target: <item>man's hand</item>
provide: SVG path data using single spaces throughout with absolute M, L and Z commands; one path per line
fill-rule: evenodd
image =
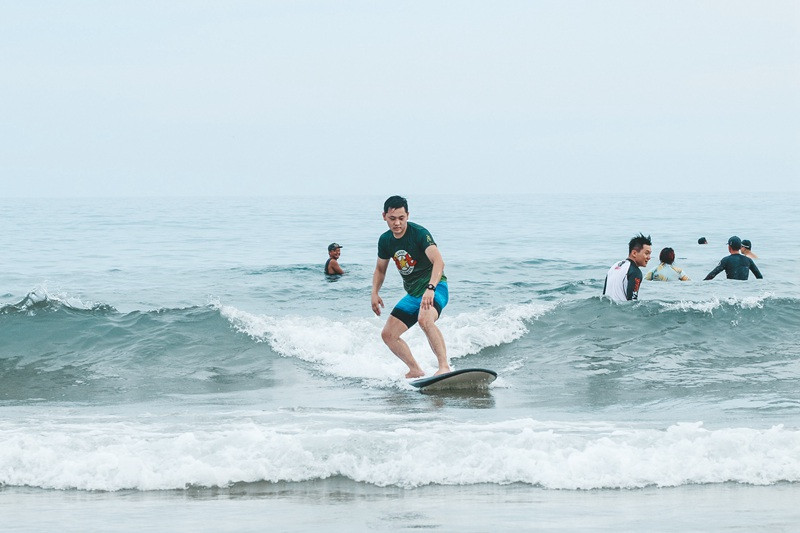
M 382 315 L 381 314 L 381 310 L 384 306 L 383 301 L 377 293 L 373 293 L 371 299 L 371 304 L 373 312 L 378 316 Z
M 422 297 L 421 304 L 421 308 L 425 310 L 429 309 L 433 304 L 435 293 L 433 290 L 427 289 L 426 290 Z

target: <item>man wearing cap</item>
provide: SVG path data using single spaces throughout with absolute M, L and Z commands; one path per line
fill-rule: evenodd
M 732 236 L 728 241 L 728 250 L 730 255 L 723 258 L 717 266 L 706 276 L 705 280 L 711 280 L 724 269 L 728 279 L 745 280 L 749 279 L 749 272 L 752 271 L 756 278 L 762 279 L 763 277 L 753 260 L 740 253 L 742 246 L 742 240 L 737 236 Z
M 328 245 L 328 249 L 329 257 L 326 262 L 325 267 L 325 275 L 342 275 L 344 272 L 338 262 L 341 252 L 342 245 L 334 242 Z
M 746 256 L 752 259 L 758 259 L 757 255 L 751 251 L 752 245 L 750 240 L 744 239 L 743 238 L 742 243 L 741 253 Z

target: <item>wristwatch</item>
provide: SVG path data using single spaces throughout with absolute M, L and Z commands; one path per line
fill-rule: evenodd
M 427 287 L 428 288 L 426 289 L 435 291 L 436 289 L 436 285 L 428 283 Z

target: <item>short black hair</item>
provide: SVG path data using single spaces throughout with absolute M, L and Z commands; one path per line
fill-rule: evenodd
M 648 245 L 652 246 L 651 239 L 650 235 L 645 237 L 641 232 L 639 235 L 633 237 L 629 242 L 629 253 L 635 250 L 640 251 L 644 245 Z
M 666 247 L 661 250 L 659 258 L 660 262 L 671 265 L 674 261 L 675 257 L 675 254 L 673 249 L 669 247 Z
M 404 208 L 407 214 L 408 212 L 408 203 L 405 197 L 397 195 L 389 197 L 384 204 L 383 212 L 387 214 L 390 209 L 395 209 Z

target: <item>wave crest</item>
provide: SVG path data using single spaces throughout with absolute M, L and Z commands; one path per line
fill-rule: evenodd
M 371 378 L 386 383 L 396 382 L 404 374 L 403 365 L 381 341 L 381 331 L 386 318 L 378 317 L 335 320 L 319 317 L 276 317 L 250 314 L 230 306 L 219 305 L 220 313 L 228 319 L 234 328 L 259 342 L 267 342 L 276 353 L 286 357 L 293 357 L 318 365 L 325 371 L 343 378 Z M 526 323 L 555 308 L 557 304 L 530 303 L 443 317 L 437 322 L 446 340 L 449 358 L 453 360 L 477 353 L 486 348 L 510 343 L 522 337 L 528 330 Z M 433 372 L 436 368 L 436 359 L 423 332 L 415 326 L 403 336 L 425 372 Z
M 114 307 L 107 304 L 84 301 L 77 297 L 68 295 L 64 293 L 52 293 L 44 286 L 39 286 L 30 291 L 23 299 L 14 304 L 10 304 L 0 307 L 0 314 L 18 314 L 34 315 L 41 312 L 64 310 L 79 311 L 91 311 L 112 312 L 116 311 Z
M 0 485 L 111 491 L 127 489 L 150 490 L 184 489 L 188 487 L 223 487 L 242 482 L 298 482 L 339 476 L 372 485 L 412 488 L 428 485 L 527 484 L 546 488 L 574 490 L 634 488 L 729 482 L 760 485 L 800 481 L 800 432 L 779 426 L 766 429 L 734 428 L 708 430 L 699 423 L 682 423 L 663 429 L 621 427 L 600 422 L 576 424 L 521 419 L 487 424 L 424 422 L 378 430 L 331 427 L 308 427 L 308 422 L 289 424 L 252 420 L 218 420 L 193 430 L 127 423 L 90 423 L 7 431 L 9 437 L 0 444 Z
M 689 312 L 698 311 L 704 313 L 712 314 L 716 310 L 728 308 L 753 309 L 763 309 L 766 301 L 775 299 L 774 293 L 765 293 L 761 295 L 737 298 L 737 297 L 720 298 L 715 296 L 708 300 L 699 301 L 683 300 L 676 302 L 659 302 L 664 311 L 676 311 Z

